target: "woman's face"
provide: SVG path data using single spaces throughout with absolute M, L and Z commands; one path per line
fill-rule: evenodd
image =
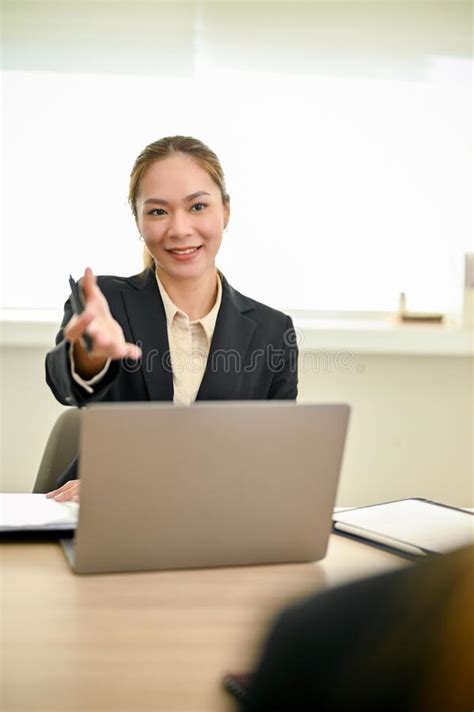
M 198 277 L 215 267 L 215 257 L 221 245 L 223 230 L 229 219 L 229 206 L 224 206 L 219 188 L 206 171 L 197 165 L 189 156 L 178 154 L 154 163 L 147 169 L 140 182 L 136 204 L 138 227 L 148 249 L 161 269 L 171 277 L 188 279 Z

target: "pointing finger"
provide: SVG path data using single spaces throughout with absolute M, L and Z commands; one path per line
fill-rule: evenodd
M 81 279 L 81 283 L 84 295 L 86 301 L 92 296 L 94 292 L 94 288 L 96 285 L 96 279 L 90 267 L 86 267 L 83 278 Z

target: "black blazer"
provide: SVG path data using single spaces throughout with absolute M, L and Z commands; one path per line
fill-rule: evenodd
M 63 404 L 81 407 L 95 401 L 113 402 L 130 401 L 173 401 L 173 377 L 170 359 L 165 311 L 153 270 L 146 270 L 140 274 L 127 278 L 111 276 L 98 277 L 98 283 L 108 302 L 112 315 L 121 324 L 126 341 L 138 344 L 143 351 L 140 361 L 113 361 L 105 375 L 90 394 L 72 379 L 69 361 L 69 344 L 64 341 L 63 329 L 72 315 L 70 300 L 66 300 L 61 328 L 56 337 L 56 346 L 46 355 L 46 380 L 56 398 Z M 297 348 L 295 331 L 290 317 L 243 295 L 231 287 L 222 276 L 222 298 L 205 371 L 196 400 L 242 400 L 297 399 Z M 75 466 L 67 471 L 58 482 L 62 483 L 77 476 Z

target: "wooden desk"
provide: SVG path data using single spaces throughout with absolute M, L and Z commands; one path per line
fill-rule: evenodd
M 344 581 L 405 565 L 402 559 L 333 534 L 327 558 L 320 563 L 170 572 L 102 575 L 82 577 L 72 574 L 58 545 L 54 543 L 10 543 L 1 545 L 2 587 L 2 695 L 0 707 L 4 712 L 227 712 L 236 709 L 220 682 L 225 671 L 251 671 L 264 632 L 274 614 L 286 603 L 301 595 Z

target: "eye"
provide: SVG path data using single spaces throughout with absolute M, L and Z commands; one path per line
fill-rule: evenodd
M 148 215 L 157 216 L 163 216 L 161 215 L 165 214 L 165 210 L 161 208 L 157 208 L 150 210 L 148 213 Z
M 207 208 L 207 204 L 200 202 L 201 203 L 197 203 L 192 206 L 192 209 L 196 209 L 197 212 L 201 212 L 206 206 Z

